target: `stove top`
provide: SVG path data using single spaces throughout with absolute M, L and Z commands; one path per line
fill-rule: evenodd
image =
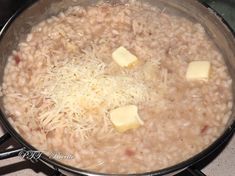
M 219 150 L 210 157 L 204 160 L 194 167 L 202 170 L 206 175 L 211 176 L 235 176 L 235 134 L 230 141 L 222 146 Z M 18 157 L 11 158 L 2 160 L 0 160 L 0 175 L 15 176 L 21 175 L 32 176 L 43 176 L 52 175 L 53 171 L 52 169 L 40 163 L 33 163 L 18 156 Z M 210 0 L 200 0 L 209 4 L 213 8 L 222 15 L 235 31 L 235 1 L 233 0 L 216 1 Z M 30 0 L 0 0 L 0 29 L 11 15 L 19 8 L 25 3 Z M 0 145 L 0 151 L 4 150 L 8 146 L 13 146 L 15 147 L 19 145 L 13 140 L 15 139 L 10 139 L 7 143 L 4 143 L 4 145 Z M 0 126 L 0 136 L 2 136 L 5 130 Z M 188 173 L 182 173 L 178 176 L 189 176 Z

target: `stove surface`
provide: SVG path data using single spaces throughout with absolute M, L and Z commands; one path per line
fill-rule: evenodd
M 202 170 L 206 175 L 211 176 L 235 176 L 235 134 L 231 140 L 220 149 L 220 150 L 207 160 L 201 162 L 198 168 Z M 0 160 L 0 175 L 15 176 L 25 175 L 26 176 L 45 176 L 53 174 L 53 170 L 42 164 L 38 163 L 36 164 L 29 161 L 25 160 L 18 156 L 10 159 Z M 233 0 L 216 1 L 210 0 L 201 0 L 207 3 L 213 8 L 217 10 L 229 23 L 235 31 L 235 1 Z M 0 0 L 0 29 L 9 17 L 22 5 L 28 0 Z M 18 145 L 13 139 L 9 139 L 11 140 L 7 142 L 12 146 L 16 146 Z M 0 137 L 4 133 L 2 128 L 0 125 Z M 5 146 L 0 146 L 0 151 L 4 150 Z

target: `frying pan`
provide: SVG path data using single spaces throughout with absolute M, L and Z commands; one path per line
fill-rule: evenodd
M 17 45 L 21 40 L 25 39 L 26 35 L 30 30 L 32 26 L 49 17 L 55 15 L 71 6 L 75 5 L 88 6 L 96 3 L 98 0 L 76 0 L 78 1 L 70 0 L 36 0 L 32 1 L 28 1 L 27 5 L 11 17 L 0 32 L 0 83 L 2 83 L 4 70 L 8 57 L 17 46 Z M 167 8 L 167 11 L 176 15 L 183 16 L 193 21 L 198 22 L 203 25 L 211 39 L 212 39 L 224 56 L 226 64 L 233 81 L 233 102 L 235 99 L 235 88 L 234 84 L 235 80 L 235 42 L 234 33 L 222 18 L 217 15 L 211 10 L 204 6 L 199 2 L 195 0 L 145 0 L 145 2 L 149 2 L 152 6 L 157 6 L 161 8 Z M 194 175 L 203 175 L 202 173 L 196 172 L 190 169 L 190 167 L 202 160 L 213 152 L 233 135 L 235 130 L 235 109 L 233 105 L 231 116 L 222 134 L 210 145 L 204 150 L 188 159 L 173 166 L 160 170 L 138 174 L 129 174 L 132 175 L 173 175 L 183 170 L 187 169 Z M 0 144 L 8 140 L 11 136 L 17 140 L 17 141 L 22 147 L 0 152 L 0 159 L 16 156 L 23 151 L 27 151 L 36 150 L 36 148 L 26 141 L 14 128 L 9 122 L 7 117 L 4 111 L 2 99 L 0 101 L 0 120 L 8 132 L 0 138 Z M 88 171 L 66 165 L 50 158 L 42 153 L 38 159 L 38 160 L 51 167 L 57 172 L 60 172 L 66 175 L 107 175 L 109 174 L 97 173 Z M 109 3 L 118 3 L 118 0 L 110 0 Z

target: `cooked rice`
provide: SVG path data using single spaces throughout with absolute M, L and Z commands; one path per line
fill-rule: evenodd
M 135 2 L 113 6 L 105 3 L 85 9 L 79 6 L 73 7 L 55 17 L 50 18 L 33 27 L 26 40 L 19 43 L 18 48 L 9 58 L 5 71 L 4 80 L 2 87 L 4 105 L 10 121 L 24 138 L 37 148 L 43 151 L 56 151 L 73 154 L 75 158 L 68 161 L 61 160 L 67 164 L 80 168 L 107 173 L 137 173 L 156 170 L 173 165 L 188 158 L 197 153 L 210 144 L 219 136 L 224 129 L 231 112 L 232 105 L 231 80 L 221 54 L 209 38 L 201 25 L 190 21 L 184 18 L 167 14 L 165 11 Z M 145 124 L 140 128 L 123 133 L 118 133 L 113 127 L 109 121 L 108 111 L 117 105 L 97 107 L 101 112 L 86 112 L 81 123 L 74 115 L 81 108 L 65 111 L 71 114 L 66 114 L 64 109 L 53 111 L 54 116 L 46 122 L 40 118 L 53 108 L 53 103 L 60 100 L 51 99 L 49 95 L 53 94 L 53 90 L 48 90 L 47 85 L 42 82 L 50 83 L 50 79 L 55 80 L 53 73 L 49 77 L 49 82 L 44 79 L 54 67 L 59 67 L 62 71 L 68 63 L 82 70 L 81 62 L 89 65 L 89 60 L 95 60 L 102 65 L 102 73 L 111 76 L 120 75 L 134 81 L 134 85 L 146 87 L 147 96 L 139 95 L 137 104 L 139 108 L 139 113 Z M 185 79 L 187 65 L 194 60 L 207 60 L 211 62 L 212 68 L 208 82 L 190 82 Z M 124 69 L 115 64 L 111 57 L 112 52 L 121 45 L 136 55 L 140 61 L 138 65 L 132 68 Z M 86 136 L 78 125 L 86 121 Z M 54 119 L 58 119 L 56 124 L 48 125 Z M 64 95 L 69 96 L 72 88 Z M 64 122 L 63 118 L 69 119 Z

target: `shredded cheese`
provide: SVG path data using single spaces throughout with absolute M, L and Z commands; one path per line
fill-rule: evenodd
M 107 112 L 112 109 L 129 104 L 137 104 L 146 101 L 148 98 L 148 88 L 143 83 L 139 82 L 133 78 L 125 75 L 106 75 L 105 70 L 106 64 L 100 61 L 95 59 L 93 60 L 85 60 L 78 63 L 68 62 L 57 63 L 55 66 L 51 66 L 45 73 L 39 76 L 38 81 L 38 89 L 40 89 L 41 94 L 44 98 L 44 107 L 47 103 L 47 110 L 39 113 L 40 125 L 49 131 L 62 127 L 75 130 L 80 134 L 81 139 L 85 139 L 89 133 L 94 128 L 100 123 L 104 124 L 103 128 L 107 128 L 106 131 L 111 125 L 109 117 Z

